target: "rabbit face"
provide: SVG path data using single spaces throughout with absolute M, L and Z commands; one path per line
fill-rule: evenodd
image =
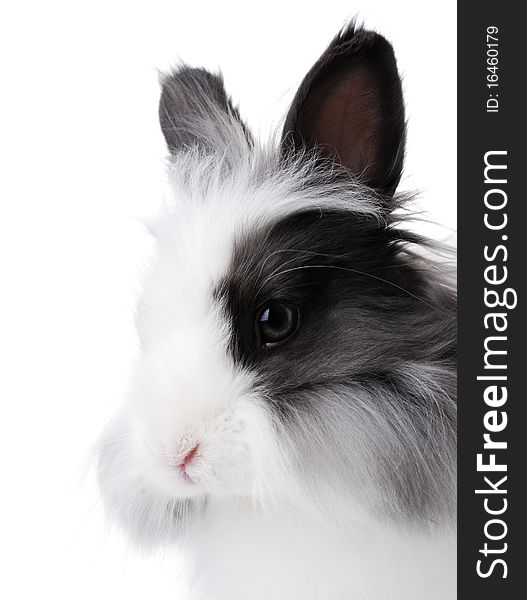
M 452 513 L 455 472 L 455 307 L 454 294 L 432 265 L 412 252 L 419 239 L 401 229 L 393 211 L 402 201 L 393 195 L 401 175 L 405 128 L 401 87 L 390 45 L 380 36 L 349 27 L 336 38 L 302 83 L 287 116 L 280 145 L 263 148 L 256 144 L 225 93 L 221 78 L 202 70 L 183 67 L 164 79 L 159 118 L 172 155 L 169 174 L 173 199 L 151 228 L 157 241 L 157 257 L 146 280 L 136 319 L 141 348 L 127 404 L 109 427 L 100 455 L 102 494 L 124 525 L 141 539 L 165 537 L 181 530 L 216 499 L 248 499 L 264 506 L 283 501 L 306 513 L 314 513 L 341 526 L 369 518 L 424 523 Z

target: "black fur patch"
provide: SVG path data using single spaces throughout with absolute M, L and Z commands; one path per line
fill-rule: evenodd
M 446 295 L 429 290 L 428 274 L 420 272 L 402 251 L 406 238 L 400 230 L 351 213 L 310 211 L 293 215 L 238 242 L 229 273 L 217 292 L 224 297 L 234 328 L 232 350 L 236 360 L 257 369 L 271 389 L 284 392 L 320 381 L 376 379 L 396 370 L 401 364 L 423 359 L 454 362 L 455 358 L 455 302 Z M 275 348 L 259 347 L 255 329 L 255 315 L 269 300 L 283 300 L 299 306 L 301 323 L 297 333 L 282 346 Z

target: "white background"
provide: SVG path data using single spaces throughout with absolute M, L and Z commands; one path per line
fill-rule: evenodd
M 347 18 L 357 15 L 368 27 L 378 29 L 393 42 L 404 79 L 409 125 L 407 165 L 401 188 L 421 191 L 420 205 L 432 220 L 455 228 L 456 174 L 456 41 L 455 2 L 348 0 L 317 3 L 284 1 L 245 2 L 111 1 L 93 0 L 89 2 L 3 2 L 0 17 L 0 262 L 1 266 L 0 361 L 0 488 L 0 596 L 7 599 L 46 598 L 178 599 L 176 560 L 170 556 L 139 557 L 118 535 L 106 529 L 91 470 L 91 450 L 101 428 L 123 396 L 136 345 L 133 327 L 133 309 L 140 273 L 151 246 L 136 218 L 154 214 L 164 192 L 164 147 L 157 121 L 158 86 L 156 68 L 164 69 L 182 59 L 191 64 L 223 69 L 227 86 L 246 119 L 264 137 L 280 120 L 301 78 Z M 425 228 L 444 238 L 449 231 Z

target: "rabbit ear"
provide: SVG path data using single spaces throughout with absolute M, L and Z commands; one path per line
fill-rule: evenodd
M 326 158 L 331 157 L 349 170 L 351 174 L 366 184 L 384 194 L 393 195 L 401 176 L 404 156 L 405 128 L 404 107 L 401 84 L 392 47 L 383 37 L 375 33 L 355 28 L 352 23 L 338 35 L 304 78 L 295 96 L 285 122 L 282 139 L 282 146 L 284 154 L 304 149 L 313 149 Z
M 245 144 L 252 143 L 249 132 L 239 116 L 238 110 L 234 107 L 224 88 L 222 75 L 215 75 L 201 68 L 192 68 L 183 66 L 169 74 L 161 76 L 162 89 L 159 107 L 159 117 L 162 131 L 169 149 L 173 154 L 196 145 L 208 152 L 223 152 L 232 145 L 233 136 L 241 137 Z

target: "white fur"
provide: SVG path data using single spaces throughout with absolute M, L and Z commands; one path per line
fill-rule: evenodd
M 190 598 L 204 600 L 267 600 L 395 600 L 442 600 L 455 597 L 456 580 L 455 563 L 455 542 L 453 536 L 446 535 L 432 539 L 428 536 L 398 532 L 386 526 L 358 526 L 353 535 L 337 536 L 312 520 L 304 518 L 294 509 L 284 506 L 271 515 L 261 516 L 251 506 L 230 504 L 218 509 L 210 528 L 190 541 L 186 549 L 190 552 Z

